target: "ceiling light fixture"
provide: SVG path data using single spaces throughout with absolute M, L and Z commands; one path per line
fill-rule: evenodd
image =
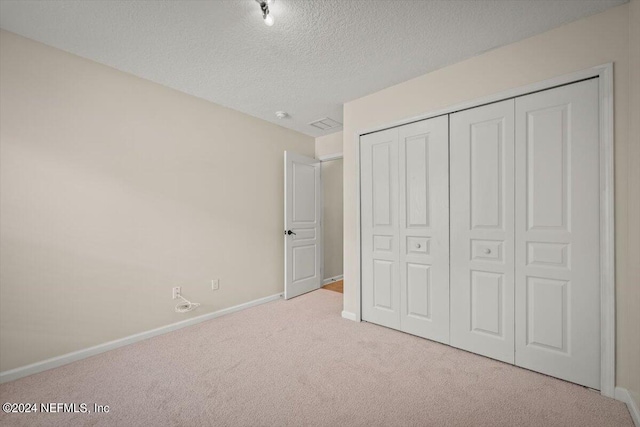
M 274 20 L 272 15 L 270 15 L 269 6 L 271 4 L 276 0 L 255 0 L 260 6 L 265 24 L 268 26 L 272 26 L 274 24 Z
M 289 116 L 287 112 L 283 111 L 277 111 L 275 114 L 278 119 L 283 119 L 288 117 Z

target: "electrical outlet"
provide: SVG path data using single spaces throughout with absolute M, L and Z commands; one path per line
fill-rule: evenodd
M 181 287 L 174 287 L 172 290 L 172 298 L 174 299 L 178 299 L 180 294 L 181 294 Z
M 219 290 L 220 284 L 220 280 L 218 279 L 212 279 L 211 282 L 211 286 L 212 290 Z

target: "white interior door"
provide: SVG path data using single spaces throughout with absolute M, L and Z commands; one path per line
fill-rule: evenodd
M 416 335 L 445 343 L 449 343 L 449 235 L 448 118 L 443 116 L 399 127 L 399 173 L 400 205 L 399 214 L 400 288 L 401 330 Z
M 399 186 L 398 179 L 398 129 L 391 129 L 370 134 L 361 137 L 361 220 L 362 270 L 362 316 L 363 320 L 400 330 L 399 224 L 398 213 L 399 206 L 398 199 Z
M 514 362 L 514 99 L 455 113 L 450 116 L 451 149 L 451 345 L 509 363 Z
M 322 283 L 322 267 L 321 196 L 322 192 L 321 181 L 321 170 L 319 161 L 295 153 L 285 152 L 285 213 L 284 217 L 285 261 L 285 282 L 284 291 L 285 299 L 289 299 L 307 292 L 320 288 Z
M 599 158 L 598 79 L 582 82 L 522 97 L 516 100 L 516 269 L 516 365 L 524 367 L 600 390 L 600 292 L 599 249 Z
M 367 135 L 361 137 L 361 220 L 362 252 L 362 313 L 365 320 L 427 338 L 447 343 L 449 339 L 449 276 L 448 196 L 448 117 L 439 117 Z

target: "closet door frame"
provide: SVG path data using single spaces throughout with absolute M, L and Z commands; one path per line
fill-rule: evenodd
M 601 318 L 600 322 L 601 332 L 601 394 L 608 397 L 614 397 L 615 391 L 615 252 L 614 171 L 613 62 L 509 90 L 439 110 L 380 126 L 356 131 L 354 136 L 355 148 L 357 205 L 356 218 L 356 241 L 357 249 L 356 258 L 357 272 L 351 280 L 355 285 L 345 287 L 345 294 L 357 301 L 356 312 L 342 311 L 342 317 L 350 320 L 361 321 L 362 303 L 361 213 L 360 204 L 361 192 L 360 173 L 360 137 L 367 134 L 488 104 L 597 77 L 599 81 L 599 134 L 600 192 L 600 289 Z

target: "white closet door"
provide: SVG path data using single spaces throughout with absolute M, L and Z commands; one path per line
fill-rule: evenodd
M 599 266 L 599 159 L 598 80 L 594 79 L 518 98 L 516 104 L 516 365 L 524 367 L 596 389 L 600 389 L 600 299 Z
M 399 127 L 400 208 L 399 212 L 400 234 L 400 287 L 401 329 L 409 333 L 445 343 L 449 342 L 449 225 L 448 140 L 448 118 L 444 116 Z
M 450 345 L 510 363 L 514 363 L 514 121 L 514 99 L 460 112 L 450 116 L 451 148 L 451 339 Z
M 398 210 L 399 206 L 398 193 L 398 130 L 396 128 L 361 136 L 361 204 L 362 278 L 362 319 L 368 321 L 400 330 L 399 231 Z

